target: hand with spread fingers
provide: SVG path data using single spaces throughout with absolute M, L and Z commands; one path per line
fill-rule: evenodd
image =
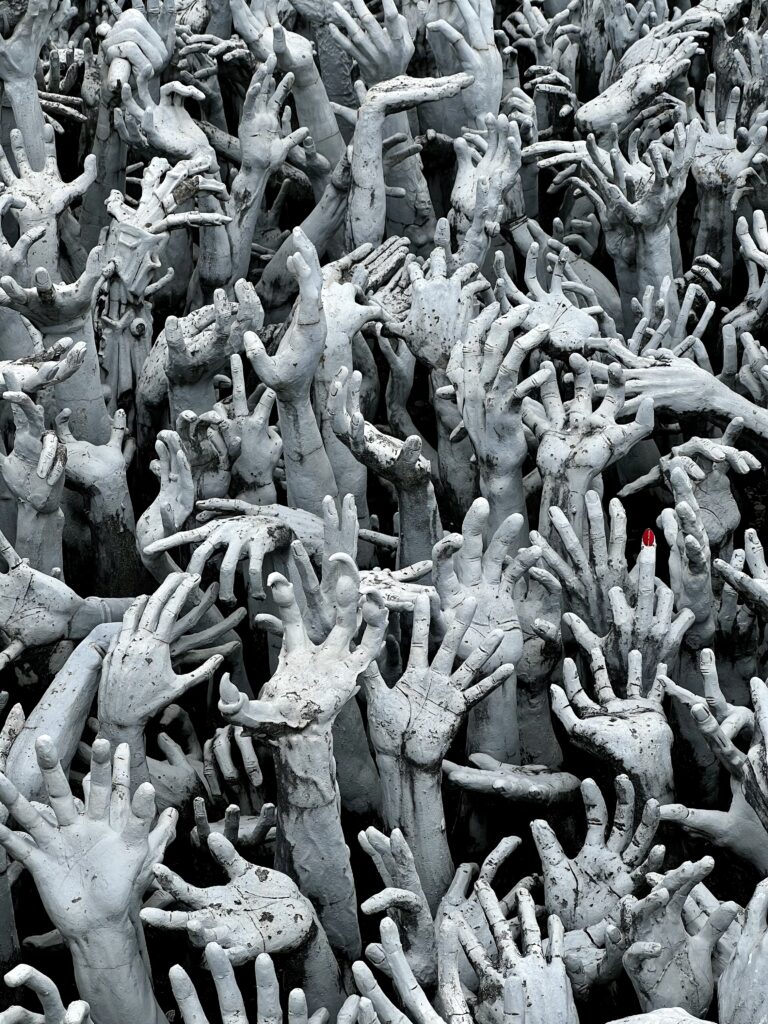
M 290 955 L 298 963 L 303 962 L 307 982 L 315 976 L 314 985 L 320 984 L 319 970 L 332 973 L 325 980 L 325 990 L 306 991 L 312 1005 L 326 1005 L 325 998 L 335 991 L 334 1005 L 339 1003 L 338 972 L 326 938 L 309 901 L 302 896 L 294 882 L 281 873 L 252 864 L 243 858 L 223 834 L 211 832 L 207 840 L 208 850 L 229 878 L 225 884 L 200 888 L 191 885 L 165 866 L 156 864 L 153 872 L 158 883 L 184 910 L 143 909 L 141 915 L 142 923 L 153 928 L 185 930 L 191 943 L 204 949 L 212 941 L 221 947 L 230 963 L 237 966 L 253 961 L 262 953 Z
M 504 640 L 501 629 L 490 632 L 455 671 L 451 671 L 477 611 L 476 600 L 467 597 L 448 629 L 434 657 L 429 662 L 430 604 L 426 594 L 415 599 L 408 665 L 394 687 L 388 687 L 375 664 L 370 666 L 364 675 L 370 735 L 380 772 L 385 778 L 384 818 L 389 827 L 401 829 L 410 846 L 431 908 L 435 910 L 455 872 L 446 841 L 435 842 L 432 824 L 444 816 L 440 792 L 442 763 L 470 710 L 485 699 L 513 673 L 513 666 L 505 663 L 475 682 Z
M 669 803 L 675 795 L 671 755 L 673 734 L 665 716 L 663 705 L 665 667 L 661 665 L 649 691 L 642 686 L 642 657 L 637 650 L 630 653 L 625 698 L 617 697 L 603 654 L 597 646 L 587 652 L 593 676 L 595 699 L 591 698 L 582 687 L 575 662 L 566 657 L 563 668 L 563 685 L 556 684 L 551 687 L 552 706 L 555 714 L 574 743 L 628 775 L 642 800 L 653 798 L 660 803 Z
M 51 807 L 40 809 L 20 794 L 10 779 L 0 774 L 0 800 L 24 832 L 0 824 L 0 844 L 26 867 L 33 879 L 47 913 L 69 948 L 81 996 L 85 997 L 95 1018 L 117 1022 L 130 1013 L 142 1013 L 142 1019 L 160 1022 L 163 1016 L 152 992 L 152 981 L 137 930 L 142 896 L 151 883 L 151 865 L 160 861 L 175 832 L 176 812 L 168 809 L 156 818 L 154 791 L 150 783 L 142 783 L 131 798 L 130 751 L 127 744 L 120 744 L 113 755 L 108 741 L 100 739 L 93 744 L 90 774 L 86 777 L 85 802 L 75 800 L 51 738 L 39 735 L 34 748 Z M 111 983 L 104 986 L 105 974 Z
M 490 1022 L 502 1021 L 522 1002 L 525 1006 L 526 1019 L 536 1024 L 553 1021 L 557 1024 L 577 1024 L 578 1017 L 564 962 L 564 927 L 557 915 L 550 915 L 547 921 L 547 949 L 544 953 L 541 933 L 532 896 L 526 888 L 517 889 L 517 907 L 520 937 L 519 944 L 493 890 L 483 879 L 475 882 L 475 892 L 492 934 L 495 954 L 485 950 L 465 920 L 459 920 L 459 940 L 479 980 L 476 1015 L 478 1020 Z
M 634 832 L 635 789 L 627 775 L 616 777 L 616 808 L 611 833 L 607 837 L 608 819 L 606 804 L 598 787 L 591 778 L 582 782 L 581 789 L 587 823 L 584 844 L 574 858 L 566 856 L 551 826 L 543 820 L 534 821 L 531 826 L 535 843 L 542 862 L 546 906 L 549 911 L 558 915 L 567 930 L 585 929 L 603 920 L 614 907 L 617 899 L 635 890 L 642 882 L 647 872 L 660 869 L 665 853 L 663 845 L 651 848 L 660 819 L 658 803 L 652 798 L 645 803 L 640 824 Z
M 630 942 L 622 960 L 643 1009 L 650 1011 L 673 1003 L 697 1015 L 705 1013 L 709 1007 L 714 991 L 713 962 L 714 949 L 721 937 L 733 922 L 740 909 L 736 903 L 720 904 L 709 916 L 688 925 L 684 913 L 686 901 L 694 888 L 711 873 L 715 863 L 709 856 L 695 863 L 687 862 L 663 875 L 648 895 L 639 900 L 632 896 L 624 897 L 621 906 L 622 928 Z

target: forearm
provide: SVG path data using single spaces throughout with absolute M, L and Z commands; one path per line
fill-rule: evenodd
M 355 498 L 359 522 L 364 528 L 369 525 L 370 519 L 367 498 L 367 470 L 338 438 L 335 434 L 330 423 L 326 420 L 322 423 L 321 434 L 336 484 L 338 494 L 343 495 L 352 494 Z
M 71 408 L 70 428 L 76 437 L 98 445 L 108 443 L 111 427 L 104 396 L 98 355 L 90 314 L 85 320 L 80 330 L 76 330 L 74 325 L 67 325 L 68 334 L 76 341 L 84 341 L 86 345 L 85 359 L 75 374 L 63 381 L 57 382 L 54 386 L 56 412 Z M 50 346 L 59 340 L 59 335 L 50 334 L 45 337 L 45 344 Z
M 37 83 L 33 75 L 28 78 L 8 79 L 3 82 L 5 93 L 10 102 L 16 126 L 21 132 L 27 157 L 33 170 L 41 171 L 44 167 L 46 158 L 44 140 L 45 120 L 39 99 Z
M 398 566 L 405 567 L 422 560 L 431 560 L 433 547 L 442 537 L 443 532 L 433 484 L 430 479 L 425 481 L 417 488 L 398 488 L 399 528 Z
M 52 513 L 40 513 L 25 502 L 19 502 L 17 512 L 17 527 L 15 547 L 21 557 L 28 559 L 31 567 L 52 576 L 54 569 L 62 570 L 63 566 L 62 540 L 64 523 L 64 513 L 58 508 Z
M 0 963 L 9 967 L 18 961 L 19 947 L 18 933 L 16 928 L 12 894 L 8 872 L 9 859 L 4 848 L 0 853 Z
M 305 396 L 287 400 L 278 398 L 278 412 L 283 446 L 288 504 L 322 516 L 322 503 L 326 495 L 337 496 L 338 490 L 332 469 L 309 397 Z
M 546 538 L 551 539 L 549 535 L 554 533 L 549 513 L 549 509 L 553 506 L 560 508 L 568 518 L 578 538 L 586 545 L 586 513 L 585 496 L 588 490 L 594 488 L 596 479 L 599 479 L 599 474 L 583 473 L 578 476 L 561 471 L 554 474 L 547 473 L 543 468 L 539 467 L 542 477 L 542 491 L 539 512 L 538 531 Z M 556 546 L 560 543 L 558 538 Z
M 512 673 L 502 684 L 475 707 L 470 712 L 467 731 L 467 753 L 486 753 L 504 763 L 520 764 L 520 740 L 518 720 L 517 691 L 517 683 L 516 674 Z
M 477 495 L 478 481 L 476 461 L 471 461 L 474 451 L 468 438 L 453 443 L 439 418 L 437 426 L 438 434 L 438 470 L 441 483 L 452 517 L 457 521 L 462 520 Z
M 614 265 L 621 303 L 624 332 L 626 336 L 630 335 L 634 326 L 634 315 L 631 302 L 638 296 L 639 291 L 637 279 L 637 268 L 635 263 L 631 264 L 619 258 L 614 257 Z
M 88 514 L 92 537 L 94 566 L 93 594 L 108 596 L 131 596 L 142 591 L 146 582 L 146 574 L 140 560 L 135 541 L 135 519 L 126 479 L 114 480 L 114 486 L 91 492 Z
M 86 251 L 90 251 L 98 242 L 101 229 L 107 224 L 109 219 L 105 205 L 107 199 L 113 189 L 124 191 L 128 149 L 114 128 L 112 112 L 103 102 L 99 108 L 93 152 L 97 159 L 97 173 L 95 182 L 84 192 L 80 220 L 80 240 Z
M 534 687 L 528 688 L 519 679 L 517 693 L 518 724 L 521 760 L 524 764 L 544 765 L 549 768 L 558 769 L 562 766 L 563 759 L 562 750 L 556 737 L 552 720 L 549 692 L 545 681 L 537 680 Z
M 243 167 L 236 176 L 232 185 L 231 198 L 227 206 L 227 213 L 232 219 L 227 228 L 232 259 L 232 283 L 248 276 L 254 231 L 258 222 L 265 190 L 269 177 L 268 171 L 250 169 Z
M 292 94 L 299 124 L 308 128 L 317 150 L 334 167 L 345 151 L 345 144 L 341 134 L 322 79 L 315 66 L 296 73 Z
M 441 765 L 428 769 L 401 760 L 399 764 L 400 784 L 400 801 L 396 817 L 386 821 L 387 829 L 399 828 L 403 833 L 413 854 L 415 865 L 432 913 L 436 913 L 438 905 L 451 883 L 454 873 L 454 867 L 448 843 L 441 788 L 442 780 Z
M 637 291 L 637 297 L 640 302 L 646 288 L 652 286 L 659 295 L 664 278 L 674 279 L 674 270 L 672 256 L 671 233 L 667 225 L 656 231 L 636 231 Z
M 180 414 L 187 410 L 191 410 L 199 416 L 210 411 L 218 400 L 212 374 L 206 374 L 200 381 L 193 383 L 175 383 L 168 378 L 168 397 L 170 412 L 170 423 L 175 424 Z
M 333 725 L 333 747 L 345 753 L 337 764 L 337 779 L 343 807 L 346 811 L 363 816 L 377 816 L 380 811 L 380 785 L 377 769 L 372 757 L 358 701 L 353 698 L 343 706 Z
M 720 263 L 719 280 L 727 286 L 733 272 L 733 248 L 734 216 L 731 206 L 731 193 L 725 189 L 706 189 L 702 188 L 699 195 L 698 214 L 698 227 L 694 255 L 708 254 L 715 257 Z
M 82 604 L 73 617 L 70 627 L 69 637 L 73 639 L 83 639 L 93 630 L 106 624 L 116 623 L 120 621 L 129 607 L 133 602 L 133 598 L 109 598 L 89 597 L 84 599 Z
M 232 277 L 232 256 L 227 225 L 207 225 L 199 227 L 199 243 L 196 266 L 204 298 L 212 302 L 213 292 L 217 287 L 226 287 L 237 279 Z M 221 212 L 221 201 L 213 195 L 200 194 L 195 201 L 200 212 L 214 214 Z M 217 182 L 221 179 L 217 171 L 206 176 Z
M 341 365 L 352 366 L 351 343 L 341 346 L 330 341 L 332 328 L 329 327 L 329 341 L 314 383 L 314 404 L 322 438 L 337 486 L 337 490 L 340 495 L 352 494 L 355 499 L 360 525 L 367 526 L 369 522 L 369 516 L 367 500 L 367 470 L 341 440 L 336 436 L 328 410 L 328 400 L 330 385 Z M 328 359 L 328 351 L 336 351 L 336 357 L 330 363 Z M 346 355 L 341 355 L 342 351 L 346 351 Z
M 345 998 L 338 964 L 325 934 L 320 924 L 316 921 L 305 945 L 295 952 L 286 956 L 285 973 L 283 983 L 285 992 L 295 987 L 303 990 L 306 996 L 309 1014 L 312 1014 L 324 1007 L 334 1020 Z
M 382 138 L 384 118 L 381 113 L 363 109 L 359 113 L 353 141 L 353 153 L 351 165 L 351 184 L 347 217 L 347 244 L 352 248 L 368 243 L 377 246 L 383 240 L 386 223 L 386 190 L 382 152 Z
M 153 993 L 151 976 L 144 961 L 138 936 L 138 908 L 136 908 L 136 921 L 127 916 L 124 920 L 104 928 L 93 928 L 88 934 L 68 941 L 79 995 L 89 1004 L 94 1024 L 167 1024 L 167 1020 Z
M 320 258 L 324 255 L 332 239 L 343 226 L 347 205 L 347 195 L 338 191 L 333 185 L 329 184 L 319 202 L 301 224 L 301 229 L 315 247 Z M 257 285 L 258 293 L 268 307 L 275 308 L 287 302 L 296 289 L 296 280 L 288 271 L 286 266 L 287 258 L 295 253 L 295 243 L 291 232 L 267 265 Z
M 339 816 L 339 798 L 330 726 L 311 726 L 298 735 L 287 735 L 275 743 L 277 833 L 275 868 L 291 876 L 314 905 L 333 949 L 343 962 L 350 963 L 361 955 L 361 942 L 357 917 L 357 900 L 347 847 Z
M 407 405 L 411 390 L 410 386 L 401 385 L 396 381 L 391 371 L 385 394 L 385 398 L 387 417 L 390 429 L 394 435 L 404 440 L 410 436 L 419 436 L 422 441 L 422 453 L 431 463 L 433 480 L 439 479 L 439 470 L 438 453 L 424 437 L 416 426 L 408 410 Z

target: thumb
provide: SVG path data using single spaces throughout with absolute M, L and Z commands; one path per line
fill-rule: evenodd
M 651 942 L 636 942 L 626 951 L 623 957 L 623 963 L 625 968 L 630 975 L 637 972 L 644 967 L 646 959 L 653 959 L 659 957 L 662 951 L 662 947 L 659 943 Z
M 260 379 L 269 385 L 269 381 L 274 377 L 273 371 L 273 362 L 270 358 L 259 336 L 251 331 L 245 331 L 243 338 L 245 352 L 254 370 Z
M 158 745 L 167 759 L 168 763 L 175 767 L 182 767 L 187 766 L 187 758 L 182 748 L 166 733 L 162 732 L 157 735 L 157 741 Z
M 722 904 L 712 912 L 696 937 L 696 940 L 704 944 L 709 951 L 713 950 L 717 943 L 736 918 L 741 909 L 737 903 L 730 901 Z

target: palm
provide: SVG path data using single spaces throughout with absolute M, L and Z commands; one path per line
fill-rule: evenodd
M 504 629 L 504 637 L 492 664 L 508 663 L 516 664 L 522 655 L 523 645 L 523 636 L 514 600 L 511 592 L 499 587 L 497 583 L 483 580 L 463 587 L 465 595 L 462 601 L 469 597 L 477 602 L 477 610 L 474 619 L 467 632 L 460 649 L 460 654 L 465 658 L 484 641 L 493 630 Z M 450 618 L 450 613 L 446 609 L 446 618 Z
M 115 723 L 128 724 L 138 717 L 147 719 L 167 702 L 167 679 L 174 676 L 169 643 L 158 640 L 156 633 L 147 629 L 139 628 L 117 654 L 111 653 L 103 674 L 108 677 L 110 718 Z
M 266 951 L 273 953 L 295 949 L 305 938 L 312 923 L 312 916 L 293 882 L 282 874 L 262 867 L 250 866 L 243 874 L 224 885 L 204 889 L 206 906 L 192 911 L 188 916 L 188 923 L 199 924 L 203 930 L 201 937 L 205 945 L 207 929 L 216 929 L 216 939 L 224 948 L 232 951 L 234 963 L 243 963 Z M 201 934 L 193 927 L 191 935 Z
M 275 114 L 267 112 L 253 114 L 247 121 L 243 120 L 240 126 L 240 138 L 243 163 L 250 166 L 273 170 L 282 164 L 285 151 L 285 143 L 280 132 L 280 123 Z
M 642 961 L 642 966 L 633 974 L 632 981 L 638 991 L 648 1002 L 648 1006 L 663 1006 L 680 1005 L 682 995 L 686 1005 L 697 1005 L 705 1008 L 710 1001 L 713 985 L 711 958 L 696 956 L 693 946 L 695 939 L 688 934 L 680 917 L 668 913 L 666 907 L 650 917 L 639 927 L 633 930 L 632 941 L 658 942 L 659 937 L 664 936 L 659 957 Z
M 601 707 L 601 713 L 582 721 L 580 732 L 610 757 L 619 763 L 628 763 L 642 752 L 645 758 L 649 750 L 669 749 L 671 731 L 657 702 L 649 699 L 626 700 L 616 699 L 607 701 Z
M 196 154 L 209 148 L 208 140 L 184 107 L 178 106 L 171 102 L 159 104 L 152 109 L 152 130 L 142 126 L 148 141 L 154 148 L 177 160 L 193 158 Z
M 524 324 L 524 329 L 532 329 L 540 324 L 546 324 L 549 328 L 549 341 L 552 348 L 559 354 L 569 354 L 574 351 L 580 352 L 587 340 L 599 334 L 599 328 L 594 318 L 581 310 L 561 294 L 548 294 L 544 297 L 536 298 L 526 297 L 526 303 L 531 307 Z
M 577 913 L 580 903 L 588 901 L 590 917 L 597 921 L 602 920 L 615 906 L 617 898 L 631 892 L 634 888 L 630 873 L 620 854 L 601 846 L 591 846 L 585 845 L 576 856 L 552 871 L 552 886 L 562 900 L 564 908 L 556 907 L 556 911 L 566 920 L 563 910 L 570 907 L 572 913 Z
M 395 688 L 399 701 L 399 722 L 402 726 L 400 749 L 410 763 L 427 767 L 433 767 L 441 762 L 448 750 L 460 726 L 467 709 L 462 692 L 451 685 L 447 678 L 429 669 L 410 668 L 403 675 Z M 407 712 L 407 718 L 402 717 L 402 712 Z
M 229 960 L 236 965 L 247 963 L 263 952 L 274 953 L 293 951 L 302 945 L 317 928 L 317 922 L 311 905 L 292 880 L 282 873 L 252 864 L 239 855 L 230 841 L 220 834 L 212 831 L 208 838 L 208 849 L 228 875 L 227 884 L 200 888 L 194 887 L 165 867 L 155 866 L 155 874 L 160 884 L 188 911 L 147 909 L 140 914 L 144 923 L 160 928 L 185 930 L 193 943 L 201 947 L 215 940 L 226 950 Z
M 0 595 L 6 614 L 0 621 L 0 627 L 8 637 L 22 639 L 26 646 L 37 646 L 56 642 L 69 634 L 69 627 L 72 619 L 82 604 L 82 599 L 62 582 L 31 568 L 26 563 L 21 563 L 0 576 Z
M 145 841 L 131 844 L 104 820 L 97 821 L 80 814 L 73 824 L 60 829 L 45 848 L 46 864 L 40 870 L 33 868 L 32 873 L 47 913 L 66 938 L 75 938 L 95 929 L 124 920 L 138 890 L 140 895 L 149 883 L 148 849 Z M 80 898 L 87 890 L 89 899 Z
M 748 164 L 739 154 L 735 138 L 719 134 L 708 133 L 700 136 L 692 168 L 694 176 L 698 184 L 705 188 L 721 188 L 731 182 Z
M 408 319 L 403 328 L 410 342 L 415 355 L 432 367 L 444 367 L 451 353 L 455 340 L 463 335 L 471 317 L 471 308 L 461 304 L 461 286 L 457 278 L 439 278 L 431 280 L 415 281 L 412 287 L 412 304 Z

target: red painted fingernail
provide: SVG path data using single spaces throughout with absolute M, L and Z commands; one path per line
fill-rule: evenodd
M 654 532 L 650 529 L 646 529 L 642 536 L 642 542 L 643 546 L 647 547 L 651 547 L 655 545 L 655 537 Z

